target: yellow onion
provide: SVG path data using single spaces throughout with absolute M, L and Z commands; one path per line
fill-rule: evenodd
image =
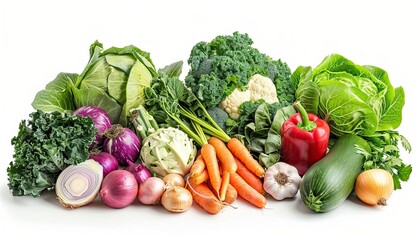
M 161 202 L 165 209 L 171 212 L 173 212 L 178 213 L 187 211 L 192 205 L 193 201 L 192 194 L 186 188 L 177 186 L 172 186 L 165 190 L 165 191 L 162 196 L 161 201 Z
M 380 205 L 384 206 L 387 205 L 387 201 L 390 197 L 394 189 L 394 185 L 392 175 L 388 171 L 381 169 L 371 169 L 363 172 L 357 177 L 355 185 L 355 192 L 359 199 L 365 203 L 373 206 Z
M 163 182 L 164 180 L 165 185 L 172 186 L 186 187 L 185 186 L 185 180 L 182 175 L 175 173 L 169 173 L 163 177 Z

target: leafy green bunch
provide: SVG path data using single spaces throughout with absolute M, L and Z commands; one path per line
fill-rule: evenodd
M 21 121 L 17 135 L 13 137 L 11 142 L 14 147 L 14 161 L 12 161 L 7 169 L 8 177 L 8 186 L 14 196 L 31 195 L 35 197 L 40 195 L 44 190 L 53 188 L 60 172 L 70 165 L 74 165 L 85 161 L 89 156 L 89 146 L 95 138 L 96 129 L 91 118 L 87 118 L 58 112 L 46 113 L 39 110 L 31 113 L 29 119 Z
M 224 141 L 228 141 L 230 138 L 218 124 L 213 119 L 209 114 L 204 106 L 191 90 L 187 88 L 183 81 L 179 80 L 180 71 L 176 70 L 182 68 L 182 62 L 177 62 L 166 67 L 159 72 L 159 77 L 153 79 L 150 87 L 145 88 L 145 107 L 149 112 L 161 126 L 169 126 L 181 129 L 200 146 L 204 145 L 207 141 L 207 136 L 214 136 L 219 138 Z

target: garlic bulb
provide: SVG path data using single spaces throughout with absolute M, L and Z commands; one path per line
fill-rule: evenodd
M 265 174 L 263 186 L 265 191 L 277 200 L 281 200 L 286 198 L 290 198 L 294 197 L 297 193 L 299 189 L 299 185 L 301 181 L 301 178 L 296 168 L 293 166 L 283 162 L 278 162 L 268 168 Z

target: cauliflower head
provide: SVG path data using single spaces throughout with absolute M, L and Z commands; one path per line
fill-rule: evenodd
M 276 87 L 271 79 L 267 77 L 263 76 L 259 74 L 255 74 L 250 78 L 247 89 L 243 91 L 236 89 L 224 100 L 218 106 L 228 113 L 230 118 L 236 120 L 240 117 L 240 105 L 247 101 L 255 102 L 262 99 L 267 103 L 271 104 L 280 102 L 278 101 Z
M 248 84 L 248 90 L 250 91 L 251 95 L 251 101 L 254 102 L 259 101 L 257 100 L 263 99 L 265 102 L 270 104 L 279 102 L 277 95 L 276 87 L 271 79 L 267 77 L 263 76 L 259 74 L 254 74 L 251 78 Z
M 221 102 L 220 101 L 219 107 L 226 111 L 231 119 L 238 119 L 240 116 L 240 110 L 239 108 L 242 103 L 246 101 L 250 101 L 251 99 L 251 94 L 250 90 L 241 91 L 237 89 L 235 89 L 228 97 Z

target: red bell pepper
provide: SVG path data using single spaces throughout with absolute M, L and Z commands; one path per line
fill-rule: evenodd
M 330 133 L 329 125 L 323 120 L 312 114 L 308 114 L 301 104 L 296 101 L 293 105 L 298 112 L 291 116 L 288 120 L 283 123 L 280 134 L 282 139 L 281 152 L 282 160 L 287 163 L 297 168 L 299 175 L 303 176 L 311 166 L 325 156 L 327 150 Z

